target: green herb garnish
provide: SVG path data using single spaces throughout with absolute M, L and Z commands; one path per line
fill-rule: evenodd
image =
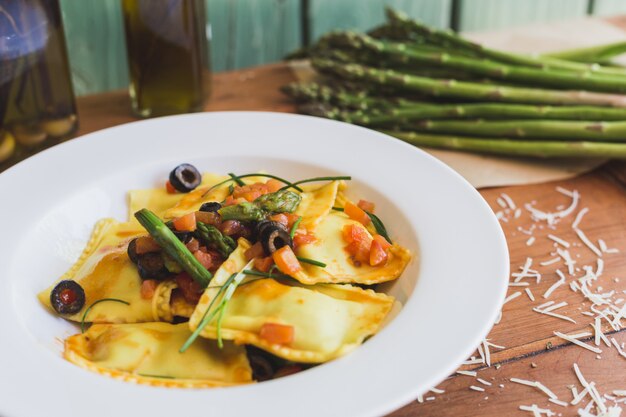
M 228 188 L 228 194 L 231 195 L 234 193 L 234 185 L 232 184 L 230 184 Z
M 243 271 L 252 265 L 254 260 L 249 261 L 244 267 L 243 270 L 229 277 L 210 303 L 195 331 L 191 335 L 180 349 L 179 352 L 183 353 L 197 338 L 204 329 L 215 317 L 218 313 L 222 314 L 226 305 L 230 300 L 236 289 L 246 275 Z M 223 343 L 221 339 L 221 321 L 218 316 L 218 321 L 216 330 L 218 338 L 218 346 L 222 347 Z M 212 307 L 221 295 L 221 299 L 220 304 L 211 312 Z
M 344 212 L 344 208 L 340 207 L 332 207 L 333 210 L 341 212 Z
M 155 378 L 166 379 L 176 379 L 176 377 L 171 376 L 159 375 L 153 374 L 137 373 L 137 375 L 145 377 Z
M 334 177 L 331 176 L 327 177 L 316 177 L 297 181 L 293 183 L 289 184 L 288 184 L 280 189 L 281 190 L 287 189 L 293 187 L 301 191 L 301 189 L 298 189 L 297 185 L 313 182 L 322 181 L 326 181 L 347 180 L 351 180 L 351 176 L 336 176 Z
M 387 230 L 380 218 L 371 212 L 365 211 L 370 218 L 375 229 L 377 233 L 385 238 L 389 243 L 393 243 L 391 239 L 388 234 Z M 341 212 L 344 212 L 344 208 L 338 207 L 332 207 L 333 210 Z
M 295 235 L 295 233 L 303 217 L 301 215 L 294 223 L 292 226 L 290 233 L 291 240 L 292 239 L 293 239 Z
M 111 302 L 118 302 L 126 305 L 130 305 L 130 303 L 126 301 L 120 299 L 112 298 L 104 298 L 96 301 L 91 304 L 85 311 L 82 317 L 81 322 L 81 333 L 85 333 L 85 326 L 86 318 L 88 314 L 94 306 L 102 302 L 110 301 Z
M 293 185 L 291 182 L 279 177 L 270 174 L 254 173 L 251 174 L 246 174 L 237 176 L 238 180 L 239 179 L 250 177 L 255 177 L 255 176 L 275 179 L 284 183 L 289 186 Z M 229 182 L 235 180 L 232 178 L 228 178 L 230 179 L 225 180 L 210 187 L 201 197 L 205 197 L 209 192 L 218 187 Z M 297 186 L 294 186 L 295 189 L 302 192 L 301 188 Z
M 325 263 L 307 258 L 303 257 L 296 256 L 297 259 L 301 262 L 324 268 L 327 266 Z
M 292 278 L 287 275 L 280 273 L 282 274 L 273 274 L 271 269 L 270 268 L 270 272 L 262 272 L 254 270 L 246 270 L 242 271 L 247 275 L 256 276 L 267 278 Z
M 245 184 L 240 178 L 233 173 L 228 173 L 229 176 L 236 182 L 238 186 L 244 186 Z

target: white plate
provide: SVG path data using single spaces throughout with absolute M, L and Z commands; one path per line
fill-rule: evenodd
M 449 375 L 485 337 L 498 312 L 506 290 L 509 262 L 505 239 L 496 218 L 480 195 L 459 175 L 431 156 L 405 143 L 373 131 L 343 123 L 304 116 L 271 113 L 231 112 L 197 114 L 148 120 L 103 130 L 52 148 L 25 161 L 0 175 L 0 409 L 2 417 L 63 416 L 242 416 L 246 415 L 299 416 L 379 416 L 402 406 Z M 205 171 L 246 173 L 263 170 L 295 180 L 320 175 L 337 174 L 352 175 L 351 192 L 376 203 L 377 211 L 396 240 L 419 254 L 420 262 L 414 262 L 388 290 L 405 305 L 397 317 L 377 335 L 346 357 L 295 375 L 268 382 L 232 388 L 195 390 L 155 388 L 118 381 L 82 369 L 61 358 L 62 338 L 77 331 L 75 326 L 47 312 L 37 301 L 36 294 L 56 279 L 75 260 L 97 219 L 110 215 L 125 220 L 127 190 L 162 185 L 171 168 L 182 162 L 190 162 Z

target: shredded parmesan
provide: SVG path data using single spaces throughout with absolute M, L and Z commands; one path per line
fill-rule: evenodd
M 581 229 L 575 228 L 574 230 L 577 235 L 582 242 L 599 257 L 603 256 L 602 252 L 590 241 Z
M 557 336 L 565 340 L 584 348 L 598 354 L 602 353 L 602 350 L 596 347 L 594 347 L 583 342 L 570 336 L 557 331 L 552 332 Z
M 566 241 L 554 235 L 550 234 L 549 233 L 547 237 L 557 243 L 565 247 L 565 248 L 569 248 L 570 246 L 570 244 Z
M 483 379 L 479 378 L 477 378 L 477 381 L 485 385 L 490 386 L 493 384 Z
M 525 291 L 530 300 L 534 302 L 535 300 L 534 296 L 530 289 L 529 288 L 525 288 Z
M 516 204 L 514 202 L 511 197 L 504 193 L 501 193 L 500 197 L 505 201 L 508 207 L 512 210 L 516 210 L 517 208 Z
M 526 245 L 529 246 L 530 246 L 535 242 L 536 238 L 533 236 L 532 236 L 526 241 Z
M 530 212 L 532 218 L 538 221 L 546 221 L 549 226 L 553 226 L 561 219 L 566 217 L 570 214 L 576 209 L 579 199 L 579 194 L 575 189 L 571 194 L 572 202 L 570 206 L 563 210 L 555 212 L 544 212 L 535 208 L 530 204 L 525 204 L 526 210 Z
M 565 277 L 562 272 L 558 269 L 556 271 L 557 275 L 559 275 L 560 279 L 551 286 L 543 295 L 544 298 L 549 298 L 553 291 L 565 282 Z
M 574 229 L 577 229 L 579 224 L 588 211 L 589 211 L 587 207 L 583 208 L 582 208 L 576 216 L 574 221 L 573 222 L 571 227 Z
M 516 298 L 521 295 L 521 292 L 518 291 L 510 295 L 504 300 L 503 304 L 505 304 Z
M 554 416 L 556 413 L 548 409 L 544 409 L 540 408 L 535 404 L 533 404 L 530 406 L 520 405 L 519 408 L 524 411 L 529 411 L 533 413 L 534 417 L 540 417 L 544 414 L 548 417 Z
M 459 370 L 455 372 L 458 374 L 467 376 L 476 377 L 477 373 L 478 372 L 473 371 L 469 371 Z
M 484 388 L 472 385 L 469 388 L 475 391 L 485 392 Z
M 558 257 L 555 258 L 553 258 L 547 261 L 545 261 L 540 263 L 541 266 L 547 266 L 558 262 L 562 259 Z

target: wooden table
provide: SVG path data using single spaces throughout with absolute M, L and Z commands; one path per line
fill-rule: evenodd
M 556 186 L 578 191 L 582 197 L 575 213 L 557 225 L 557 230 L 537 226 L 533 233 L 536 241 L 530 246 L 526 245 L 530 237 L 517 228 L 528 229 L 533 223 L 526 211 L 516 220 L 513 211 L 506 215 L 510 220 L 502 223 L 509 245 L 512 272 L 516 272 L 529 256 L 534 259 L 533 267 L 543 274 L 542 283 L 529 285 L 537 300 L 533 303 L 524 292 L 524 287 L 510 287 L 509 295 L 521 290 L 521 295 L 505 305 L 501 322 L 495 325 L 488 338 L 505 349 L 492 349 L 490 367 L 479 365 L 463 367 L 478 371 L 478 376 L 492 385 L 486 385 L 469 376 L 454 374 L 437 386 L 446 392 L 442 394 L 425 394 L 423 403 L 415 401 L 395 412 L 393 416 L 470 416 L 533 415 L 528 412 L 519 410 L 518 406 L 536 404 L 567 416 L 577 415 L 578 406 L 563 407 L 547 401 L 548 397 L 538 389 L 510 382 L 511 377 L 542 382 L 561 399 L 569 402 L 573 397 L 567 385 L 575 385 L 581 391 L 572 367 L 577 362 L 588 381 L 594 381 L 601 394 L 610 393 L 614 389 L 626 390 L 626 358 L 619 356 L 616 349 L 602 346 L 601 360 L 594 354 L 554 336 L 555 330 L 570 334 L 589 330 L 591 318 L 581 314 L 583 297 L 564 284 L 553 292 L 551 300 L 566 301 L 569 305 L 557 311 L 574 319 L 574 323 L 536 313 L 531 308 L 547 301 L 541 296 L 558 278 L 554 271 L 563 265 L 538 266 L 539 262 L 553 257 L 548 254 L 555 249 L 547 235 L 551 233 L 570 242 L 580 242 L 570 226 L 577 211 L 584 206 L 590 210 L 579 225 L 591 240 L 604 239 L 609 246 L 620 249 L 620 254 L 604 254 L 604 273 L 599 280 L 605 291 L 609 289 L 626 290 L 626 258 L 621 254 L 626 252 L 626 198 L 623 172 L 619 164 L 610 164 L 593 172 L 571 180 L 535 185 L 485 189 L 480 192 L 496 212 L 504 210 L 497 201 L 504 192 L 519 205 L 536 200 L 536 207 L 548 211 L 560 205 L 568 206 L 572 198 L 555 191 Z M 278 91 L 278 87 L 292 80 L 291 72 L 281 63 L 247 70 L 217 74 L 213 84 L 214 90 L 205 110 L 256 110 L 293 112 L 294 108 Z M 79 99 L 80 135 L 107 127 L 133 121 L 126 92 L 114 92 Z M 596 255 L 584 246 L 573 246 L 569 249 L 578 265 L 595 265 Z M 626 342 L 626 332 L 616 332 L 612 335 L 619 343 Z M 472 385 L 484 388 L 484 393 L 470 389 Z M 441 331 L 454 331 L 453 322 L 450 327 Z

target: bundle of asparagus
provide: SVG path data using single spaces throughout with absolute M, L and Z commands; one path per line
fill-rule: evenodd
M 430 28 L 392 9 L 387 9 L 387 23 L 365 34 L 346 31 L 329 33 L 298 57 L 307 56 L 323 81 L 317 83 L 293 83 L 283 87 L 283 91 L 298 103 L 300 112 L 371 127 L 416 145 L 497 154 L 544 157 L 601 157 L 626 159 L 626 69 L 610 65 L 610 59 L 626 51 L 626 45 L 622 43 L 564 52 L 550 56 L 526 56 L 491 49 L 469 41 L 452 32 Z

